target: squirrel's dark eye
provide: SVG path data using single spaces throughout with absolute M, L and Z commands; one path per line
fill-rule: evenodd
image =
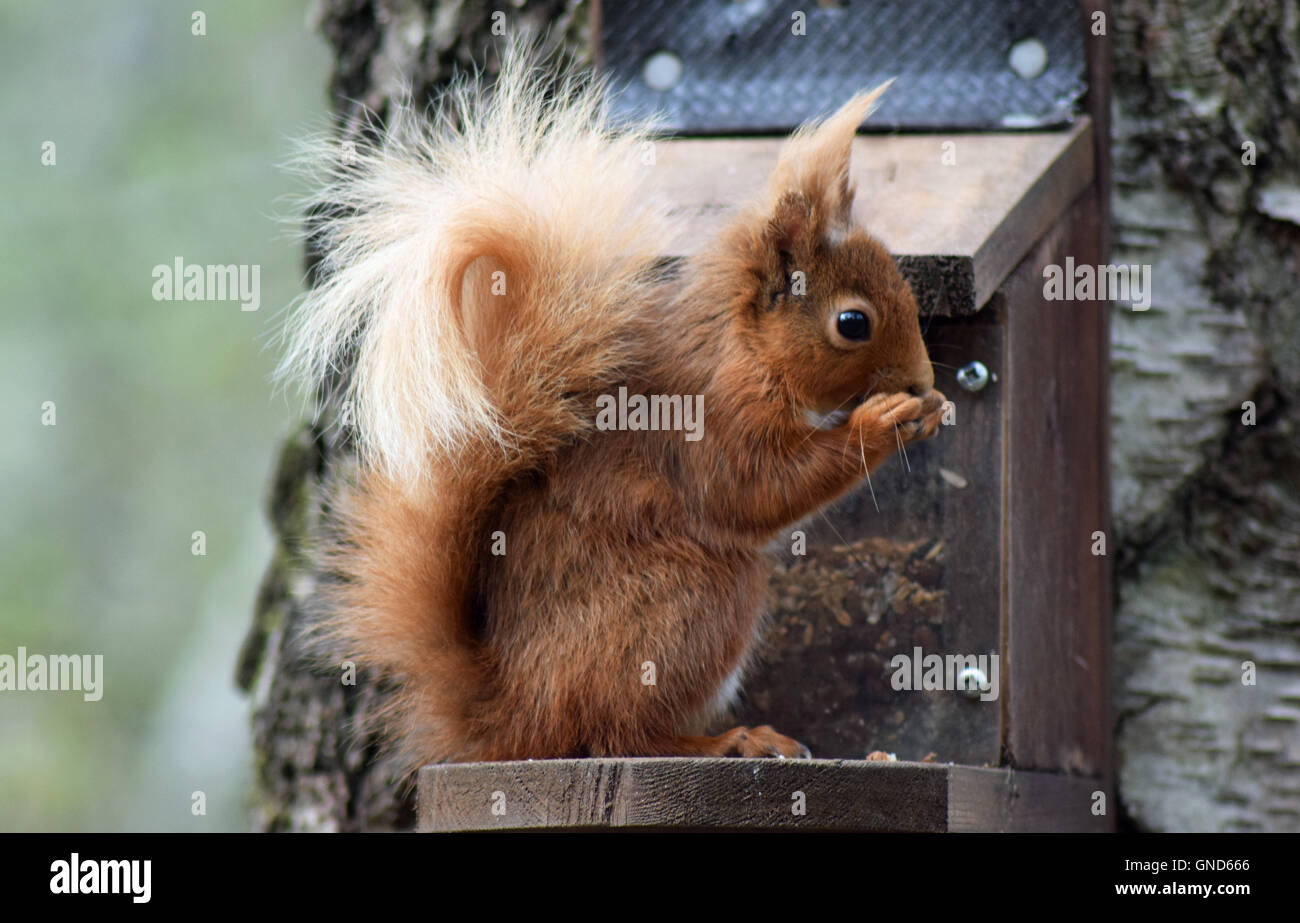
M 840 336 L 847 340 L 854 341 L 863 341 L 869 338 L 871 333 L 871 328 L 869 319 L 865 313 L 855 310 L 839 312 L 836 328 Z

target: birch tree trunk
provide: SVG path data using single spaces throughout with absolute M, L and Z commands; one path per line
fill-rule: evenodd
M 1151 264 L 1153 301 L 1147 313 L 1115 309 L 1112 342 L 1114 523 L 1118 532 L 1116 689 L 1120 797 L 1128 818 L 1137 828 L 1163 831 L 1300 830 L 1300 398 L 1300 6 L 1293 2 L 1117 0 L 1112 18 L 1115 263 Z

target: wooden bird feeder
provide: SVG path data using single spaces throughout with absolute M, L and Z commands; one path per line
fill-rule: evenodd
M 1104 830 L 1113 829 L 1109 699 L 1110 573 L 1096 538 L 1109 530 L 1108 301 L 1046 299 L 1044 267 L 1105 263 L 1108 189 L 1107 62 L 1092 29 L 1105 2 L 1069 7 L 1067 21 L 1033 15 L 1039 0 L 986 4 L 992 51 L 1002 68 L 1020 40 L 1038 41 L 1057 59 L 1075 53 L 1088 95 L 1056 124 L 1010 130 L 1016 119 L 965 127 L 960 118 L 1006 100 L 1007 73 L 990 75 L 984 95 L 947 118 L 961 128 L 926 127 L 926 74 L 915 74 L 918 91 L 908 98 L 906 70 L 888 94 L 903 94 L 891 118 L 888 100 L 870 126 L 895 131 L 858 135 L 853 156 L 859 221 L 890 248 L 916 293 L 939 388 L 954 401 L 957 419 L 933 440 L 914 446 L 834 507 L 792 529 L 772 581 L 772 615 L 762 652 L 730 724 L 771 724 L 812 748 L 813 761 L 654 759 L 565 760 L 426 766 L 419 777 L 418 824 L 424 830 L 575 828 L 856 830 L 861 831 Z M 785 134 L 726 127 L 727 136 L 708 136 L 701 126 L 720 89 L 654 90 L 676 108 L 680 136 L 657 145 L 657 162 L 689 224 L 670 257 L 690 253 L 724 221 L 729 210 L 761 189 Z M 653 49 L 708 39 L 685 13 L 677 39 L 609 3 L 593 25 L 598 61 L 616 73 L 614 54 L 633 82 Z M 814 20 L 829 11 L 809 4 L 807 35 L 870 32 L 881 43 L 917 6 L 969 43 L 970 22 L 935 15 L 955 0 L 928 0 L 831 11 L 860 21 Z M 898 689 L 902 676 L 923 677 L 927 655 L 997 655 L 996 697 L 946 688 Z M 760 45 L 774 25 L 737 21 L 726 0 L 690 4 L 691 16 L 731 17 L 716 45 L 738 70 L 736 95 L 754 91 L 743 62 L 761 57 L 765 73 L 780 73 L 779 49 L 744 54 L 745 42 Z M 831 75 L 857 90 L 891 66 L 830 60 Z M 728 65 L 687 49 L 681 75 Z M 943 72 L 941 51 L 908 50 Z M 843 100 L 827 91 L 812 103 L 823 113 Z M 866 762 L 870 751 L 894 752 L 898 762 Z M 833 59 L 810 42 L 800 53 Z

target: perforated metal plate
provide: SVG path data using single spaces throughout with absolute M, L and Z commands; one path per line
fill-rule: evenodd
M 996 130 L 1058 126 L 1073 120 L 1076 102 L 1085 90 L 1085 27 L 1079 5 L 1071 0 L 849 0 L 793 3 L 758 0 L 606 0 L 601 4 L 601 63 L 621 92 L 617 105 L 623 114 L 662 113 L 667 130 L 690 134 L 785 132 L 809 118 L 827 113 L 857 91 L 893 77 L 897 80 L 866 127 L 870 130 Z M 680 64 L 678 80 L 672 81 L 675 64 Z

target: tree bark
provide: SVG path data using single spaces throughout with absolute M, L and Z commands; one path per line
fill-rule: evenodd
M 1300 830 L 1300 452 L 1296 439 L 1300 418 L 1300 122 L 1300 9 L 1294 2 L 1117 0 L 1112 24 L 1115 263 L 1151 264 L 1154 298 L 1145 314 L 1117 308 L 1112 319 L 1114 520 L 1117 536 L 1116 692 L 1120 798 L 1128 818 L 1137 828 L 1163 831 Z M 1257 667 L 1257 685 L 1242 684 L 1248 660 Z M 1257 410 L 1253 425 L 1242 406 L 1249 400 Z M 1256 163 L 1242 163 L 1253 145 Z
M 338 411 L 323 398 L 317 420 L 298 429 L 283 445 L 267 505 L 277 545 L 256 601 L 254 621 L 240 654 L 236 682 L 252 696 L 256 791 L 252 827 L 265 831 L 374 831 L 411 829 L 414 819 L 412 790 L 400 786 L 393 766 L 367 731 L 370 715 L 384 702 L 385 689 L 362 671 L 353 685 L 345 683 L 338 669 L 327 669 L 310 656 L 302 633 L 309 626 L 313 585 L 323 576 L 313 569 L 307 545 L 329 500 L 323 486 L 330 468 L 350 463 L 352 451 L 347 432 L 337 425 Z M 364 128 L 363 112 L 385 115 L 388 101 L 410 87 L 416 99 L 431 99 L 456 71 L 479 67 L 494 71 L 508 37 L 522 31 L 544 36 L 544 43 L 581 62 L 589 59 L 588 4 L 583 0 L 526 0 L 508 6 L 508 17 L 494 31 L 493 4 L 480 0 L 321 0 L 314 11 L 315 25 L 334 48 L 335 63 L 329 86 L 342 140 Z

